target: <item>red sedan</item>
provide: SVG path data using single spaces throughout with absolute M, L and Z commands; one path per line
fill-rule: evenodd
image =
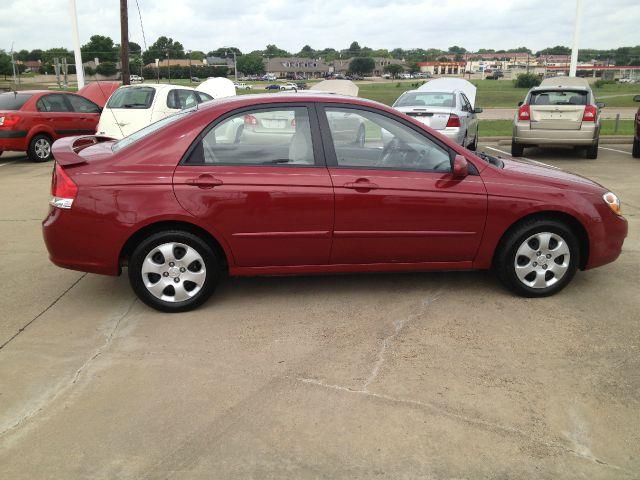
M 517 294 L 532 297 L 551 295 L 565 287 L 578 269 L 589 269 L 614 261 L 619 255 L 628 230 L 617 196 L 591 180 L 538 164 L 496 158 L 468 151 L 415 120 L 381 104 L 359 98 L 301 93 L 282 95 L 250 95 L 215 101 L 170 116 L 118 141 L 95 136 L 61 139 L 52 146 L 57 161 L 53 176 L 51 209 L 42 225 L 51 260 L 61 267 L 117 276 L 126 265 L 132 288 L 145 303 L 162 311 L 184 311 L 200 305 L 211 295 L 222 274 L 255 275 L 390 271 L 495 269 L 500 279 Z
M 52 155 L 51 148 L 53 142 L 59 138 L 74 135 L 95 133 L 100 116 L 101 108 L 91 101 L 77 94 L 64 92 L 44 91 L 29 91 L 9 92 L 0 94 L 0 154 L 4 151 L 13 151 L 26 152 L 29 158 L 36 163 L 50 160 Z

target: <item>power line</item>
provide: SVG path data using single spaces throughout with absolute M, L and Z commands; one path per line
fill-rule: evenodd
M 145 50 L 148 50 L 147 45 L 142 19 L 141 15 L 141 11 L 138 0 L 136 0 L 136 4 L 139 16 L 139 18 L 141 29 L 143 39 L 144 47 L 145 45 Z

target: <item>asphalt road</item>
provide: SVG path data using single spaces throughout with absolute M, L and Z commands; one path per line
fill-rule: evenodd
M 214 478 L 511 479 L 632 479 L 640 473 L 640 272 L 640 161 L 631 157 L 629 144 L 601 149 L 598 160 L 586 160 L 569 151 L 526 151 L 528 158 L 553 164 L 596 179 L 620 195 L 631 230 L 620 259 L 609 266 L 578 274 L 571 285 L 555 297 L 536 300 L 518 298 L 505 291 L 492 275 L 484 272 L 229 279 L 203 308 L 186 314 L 170 315 L 154 312 L 136 300 L 125 278 L 102 277 L 59 269 L 48 262 L 39 227 L 47 209 L 51 164 L 33 164 L 20 157 L 0 157 L 0 228 L 3 288 L 0 310 L 0 479 L 210 479 Z

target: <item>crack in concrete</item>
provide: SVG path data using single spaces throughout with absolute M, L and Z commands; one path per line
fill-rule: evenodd
M 382 342 L 378 355 L 377 361 L 375 362 L 371 371 L 363 386 L 362 390 L 367 391 L 370 384 L 378 377 L 380 370 L 385 362 L 386 358 L 386 353 L 392 341 L 400 334 L 407 324 L 423 315 L 426 312 L 422 311 L 411 315 L 403 319 L 393 321 L 394 331 L 385 337 Z M 439 298 L 443 291 L 440 290 L 434 294 L 432 298 L 424 300 L 422 303 L 423 310 L 427 308 L 435 301 Z
M 0 432 L 0 438 L 11 433 L 19 428 L 27 422 L 41 413 L 46 407 L 50 405 L 74 385 L 75 385 L 83 371 L 110 346 L 117 330 L 122 322 L 130 313 L 134 305 L 138 301 L 135 297 L 122 314 L 118 316 L 114 326 L 107 335 L 104 343 L 95 351 L 93 355 L 78 368 L 70 382 L 56 389 L 54 393 L 43 401 L 40 405 L 28 412 L 22 415 L 11 425 Z
M 65 290 L 51 303 L 43 310 L 23 326 L 19 328 L 17 332 L 6 341 L 0 345 L 0 350 L 1 350 L 17 337 L 27 328 L 34 322 L 60 301 L 64 295 L 65 295 L 81 281 L 88 273 L 84 273 L 73 283 Z
M 488 430 L 492 432 L 512 435 L 556 450 L 571 454 L 577 457 L 591 461 L 599 465 L 605 466 L 625 473 L 632 474 L 621 467 L 603 461 L 593 456 L 590 451 L 586 452 L 577 451 L 559 443 L 550 442 L 533 437 L 528 433 L 517 428 L 503 425 L 471 417 L 453 412 L 435 403 L 416 400 L 399 398 L 384 394 L 374 392 L 364 389 L 355 389 L 340 385 L 325 383 L 316 379 L 299 377 L 295 380 L 308 385 L 312 385 L 324 388 L 373 398 L 392 403 L 401 404 L 430 410 L 434 413 Z

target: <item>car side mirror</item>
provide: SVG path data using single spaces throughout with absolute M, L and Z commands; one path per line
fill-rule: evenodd
M 606 107 L 606 104 L 602 102 L 596 102 L 596 106 L 600 109 Z
M 481 113 L 483 112 L 483 108 L 474 108 L 473 111 L 473 113 L 477 113 L 475 114 Z
M 454 157 L 453 164 L 453 177 L 457 179 L 462 179 L 468 176 L 468 163 L 466 157 L 463 155 L 458 154 Z
M 634 95 L 634 101 L 636 102 L 640 102 L 640 95 L 636 95 L 635 97 Z
M 519 103 L 518 101 L 518 105 L 519 107 L 523 105 L 524 103 L 524 101 L 520 101 Z

